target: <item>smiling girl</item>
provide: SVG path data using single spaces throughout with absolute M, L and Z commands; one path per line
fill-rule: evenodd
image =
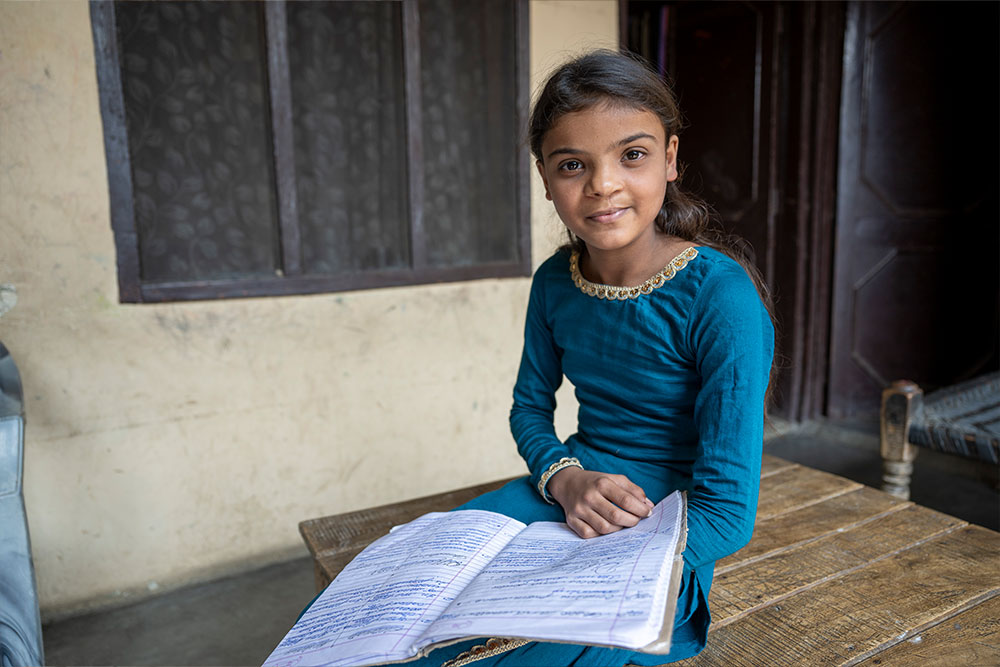
M 657 75 L 627 56 L 602 50 L 566 63 L 551 76 L 534 106 L 530 124 L 531 148 L 549 200 L 568 229 L 571 242 L 542 264 L 533 278 L 526 320 L 524 346 L 510 417 L 512 432 L 531 474 L 459 508 L 495 510 L 523 521 L 564 521 L 581 537 L 588 538 L 634 526 L 660 500 L 678 488 L 688 493 L 688 535 L 671 652 L 667 657 L 599 647 L 548 643 L 490 642 L 490 650 L 470 651 L 472 641 L 434 651 L 424 664 L 531 665 L 654 665 L 690 657 L 704 648 L 709 622 L 708 596 L 715 562 L 748 542 L 754 523 L 759 483 L 765 401 L 775 340 L 766 292 L 757 272 L 731 240 L 710 228 L 707 207 L 681 192 L 677 185 L 680 115 L 671 92 Z M 577 432 L 563 443 L 553 431 L 554 395 L 565 376 L 574 384 L 579 405 Z

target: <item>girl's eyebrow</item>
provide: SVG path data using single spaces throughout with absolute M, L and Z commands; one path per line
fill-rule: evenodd
M 646 132 L 640 132 L 622 139 L 615 144 L 611 146 L 612 149 L 626 145 L 640 139 L 651 139 L 655 141 L 656 137 Z M 581 150 L 569 147 L 562 147 L 553 150 L 546 156 L 546 160 L 558 154 L 567 154 L 572 155 L 581 153 Z
M 623 139 L 618 142 L 614 147 L 619 147 L 631 143 L 640 139 L 651 139 L 655 141 L 656 137 L 648 133 L 643 132 L 639 132 Z

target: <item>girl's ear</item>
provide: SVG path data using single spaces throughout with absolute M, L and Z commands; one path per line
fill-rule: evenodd
M 670 182 L 676 181 L 678 177 L 677 162 L 677 158 L 679 139 L 677 135 L 672 135 L 667 142 L 666 153 L 667 181 Z
M 552 201 L 551 195 L 549 191 L 548 183 L 544 169 L 543 161 L 539 160 L 536 160 L 536 166 L 545 188 L 545 196 L 547 200 Z

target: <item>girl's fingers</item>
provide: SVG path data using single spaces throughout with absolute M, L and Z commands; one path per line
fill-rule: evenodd
M 575 516 L 567 516 L 566 521 L 567 525 L 580 537 L 586 539 L 595 537 L 599 534 L 586 522 Z
M 611 474 L 568 468 L 560 472 L 549 481 L 550 491 L 554 499 L 562 505 L 566 516 L 566 524 L 579 536 L 586 538 L 607 534 L 636 525 L 641 519 L 650 515 L 653 506 L 641 488 L 623 475 Z
M 605 497 L 615 505 L 636 518 L 635 522 L 626 524 L 618 523 L 618 525 L 634 525 L 638 519 L 645 518 L 651 514 L 652 504 L 646 497 L 642 489 L 623 476 L 615 476 L 605 488 L 600 489 Z M 617 523 L 613 518 L 605 514 L 609 521 Z
M 642 488 L 632 482 L 625 476 L 621 476 L 621 483 L 633 496 L 642 501 L 643 504 L 651 510 L 654 506 L 654 504 L 646 495 Z
M 581 522 L 586 524 L 594 533 L 590 536 L 604 535 L 621 530 L 623 526 L 611 523 L 607 520 L 596 510 L 591 509 L 579 517 Z
M 623 475 L 612 475 L 612 477 L 615 482 L 629 493 L 639 499 L 649 503 L 651 507 L 653 505 L 646 496 L 642 488 Z
M 640 519 L 646 517 L 649 510 L 641 503 L 639 513 L 627 511 L 620 506 L 620 499 L 610 498 L 591 507 L 596 514 L 609 524 L 617 528 L 630 527 L 636 525 Z M 639 501 L 630 496 L 633 503 L 638 503 Z M 605 531 L 601 534 L 604 534 L 612 531 Z

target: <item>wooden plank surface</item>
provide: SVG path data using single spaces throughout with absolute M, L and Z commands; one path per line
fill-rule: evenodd
M 842 477 L 802 466 L 796 466 L 762 477 L 757 513 L 758 521 L 796 510 L 857 489 L 863 485 Z
M 1000 664 L 1000 594 L 942 622 L 859 663 L 863 667 L 887 667 L 903 665 L 926 667 L 993 667 Z
M 708 646 L 699 656 L 675 664 L 692 666 L 717 665 L 731 667 L 766 665 L 846 665 L 865 659 L 993 596 L 1000 592 L 1000 534 L 977 526 L 966 526 L 794 595 L 710 631 Z
M 890 513 L 848 529 L 834 532 L 824 537 L 717 575 L 708 601 L 714 624 L 719 627 L 736 620 L 757 609 L 878 561 L 900 551 L 913 547 L 931 538 L 967 525 L 964 521 L 920 506 L 911 505 L 901 510 Z
M 761 477 L 765 477 L 791 468 L 800 467 L 798 464 L 770 455 L 764 454 L 762 458 Z
M 863 487 L 786 513 L 757 520 L 751 542 L 738 552 L 719 561 L 715 569 L 716 575 L 772 553 L 816 539 L 832 532 L 843 530 L 887 513 L 900 510 L 909 505 L 908 502 L 869 487 Z

